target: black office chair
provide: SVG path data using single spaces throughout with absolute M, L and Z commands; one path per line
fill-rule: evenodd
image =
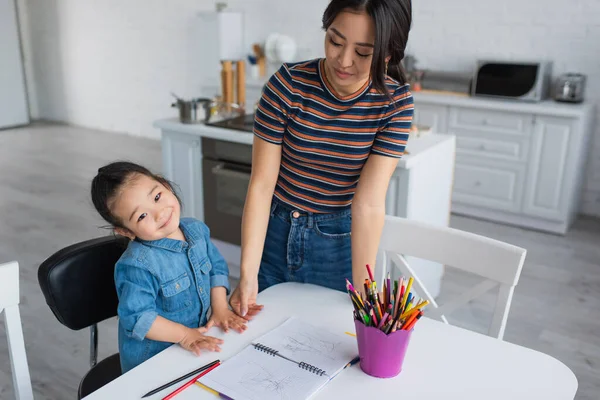
M 90 327 L 90 369 L 79 384 L 78 399 L 83 398 L 121 375 L 120 358 L 117 353 L 97 363 L 98 334 L 97 323 L 117 315 L 118 300 L 114 282 L 114 268 L 117 261 L 127 246 L 127 239 L 109 236 L 85 241 L 69 246 L 55 253 L 42 263 L 38 270 L 38 280 L 47 303 L 59 322 L 73 330 L 79 330 Z

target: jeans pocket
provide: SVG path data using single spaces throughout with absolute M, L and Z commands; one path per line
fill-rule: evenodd
M 165 312 L 177 312 L 187 308 L 192 305 L 192 299 L 190 291 L 191 281 L 187 273 L 161 285 L 162 303 L 162 307 Z
M 317 221 L 314 226 L 315 232 L 319 235 L 326 238 L 335 239 L 344 239 L 350 237 L 351 233 L 351 220 L 350 216 L 347 217 Z

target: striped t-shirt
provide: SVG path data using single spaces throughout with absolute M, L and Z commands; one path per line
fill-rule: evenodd
M 324 59 L 292 64 L 285 64 L 273 75 L 265 86 L 255 115 L 254 134 L 266 141 L 282 145 L 282 160 L 274 195 L 283 202 L 301 210 L 317 213 L 327 213 L 340 211 L 350 207 L 363 166 L 370 154 L 394 157 L 401 157 L 406 146 L 413 117 L 413 100 L 407 84 L 402 85 L 388 76 L 386 83 L 392 97 L 392 101 L 385 95 L 377 92 L 368 81 L 360 90 L 349 96 L 339 96 L 327 80 L 324 70 Z

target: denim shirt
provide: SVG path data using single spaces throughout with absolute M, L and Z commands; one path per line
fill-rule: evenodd
M 211 241 L 208 227 L 200 221 L 190 218 L 182 218 L 179 225 L 187 242 L 166 238 L 153 241 L 135 240 L 130 242 L 128 247 L 118 261 L 115 268 L 115 281 L 119 302 L 118 308 L 119 324 L 119 347 L 122 370 L 123 374 L 173 344 L 146 339 L 146 335 L 158 315 L 191 328 L 196 328 L 206 324 L 210 303 L 210 288 L 223 286 L 229 294 L 228 268 L 225 260 Z

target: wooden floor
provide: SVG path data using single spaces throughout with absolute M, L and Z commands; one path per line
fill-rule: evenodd
M 89 198 L 89 184 L 99 166 L 116 159 L 127 159 L 139 162 L 156 171 L 161 169 L 160 143 L 156 141 L 51 124 L 37 124 L 26 128 L 0 131 L 0 262 L 17 260 L 21 267 L 21 311 L 28 358 L 36 399 L 75 399 L 79 381 L 88 368 L 88 331 L 73 332 L 58 323 L 45 303 L 37 282 L 37 268 L 42 261 L 58 249 L 84 239 L 105 235 L 106 231 L 99 228 L 103 223 L 96 214 Z M 598 400 L 600 391 L 600 221 L 592 219 L 580 219 L 565 237 L 545 234 L 453 215 L 452 226 L 481 234 L 528 248 L 526 263 L 514 296 L 505 340 L 547 353 L 562 361 L 574 371 L 579 381 L 578 399 Z M 482 332 L 490 319 L 493 294 L 489 294 L 454 315 L 451 322 Z M 4 325 L 0 323 L 0 399 L 12 399 L 11 378 Z M 100 324 L 100 359 L 117 351 L 116 325 L 114 319 Z M 444 281 L 441 298 L 446 298 L 477 282 L 472 278 L 448 269 Z

